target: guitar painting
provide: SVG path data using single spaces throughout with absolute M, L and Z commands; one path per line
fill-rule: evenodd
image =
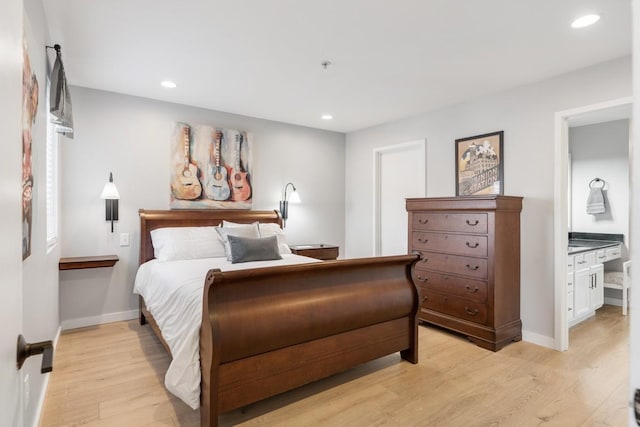
M 241 133 L 236 133 L 235 162 L 234 166 L 230 174 L 229 181 L 231 188 L 231 200 L 236 201 L 247 201 L 251 196 L 251 189 L 248 178 L 248 173 L 241 167 L 241 148 L 243 140 L 243 137 Z
M 196 200 L 202 195 L 202 187 L 198 177 L 198 168 L 190 159 L 190 125 L 182 125 L 183 138 L 184 160 L 183 164 L 178 167 L 175 173 L 171 186 L 173 195 L 176 199 L 187 200 Z
M 212 143 L 210 150 L 214 152 L 213 159 L 209 164 L 207 170 L 207 179 L 205 185 L 205 191 L 206 197 L 213 200 L 222 201 L 229 199 L 231 192 L 228 180 L 228 173 L 226 168 L 221 165 L 221 146 L 223 138 L 223 133 L 220 131 L 215 131 L 215 143 Z

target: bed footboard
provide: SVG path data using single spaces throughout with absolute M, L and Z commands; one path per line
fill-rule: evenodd
M 321 263 L 227 272 L 212 270 L 207 274 L 204 293 L 200 348 L 202 377 L 201 390 L 201 422 L 203 426 L 217 426 L 219 414 L 329 376 L 365 362 L 399 351 L 403 359 L 418 363 L 417 315 L 419 304 L 417 290 L 411 279 L 411 268 L 418 256 L 400 256 L 331 261 Z

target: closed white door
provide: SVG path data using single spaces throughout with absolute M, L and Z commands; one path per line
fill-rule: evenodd
M 375 149 L 374 154 L 375 163 L 374 168 L 376 175 L 374 180 L 376 184 L 374 209 L 375 213 L 374 230 L 374 241 L 375 255 L 391 255 L 406 254 L 408 250 L 408 238 L 407 215 L 405 198 L 425 197 L 425 177 L 426 173 L 425 156 L 425 142 L 422 140 Z

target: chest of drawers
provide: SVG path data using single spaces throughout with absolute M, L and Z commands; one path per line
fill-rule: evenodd
M 482 347 L 496 351 L 512 341 L 521 341 L 520 298 L 520 215 L 522 204 L 522 197 L 492 195 L 486 196 L 443 198 L 407 198 L 409 253 L 420 253 L 420 260 L 416 263 L 412 276 L 420 293 L 421 303 L 419 319 L 465 335 L 473 342 Z

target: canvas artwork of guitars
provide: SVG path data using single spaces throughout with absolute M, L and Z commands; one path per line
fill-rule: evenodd
M 182 127 L 183 133 L 184 157 L 184 163 L 177 169 L 171 186 L 174 197 L 178 199 L 187 200 L 194 200 L 199 198 L 202 193 L 202 187 L 198 177 L 198 167 L 190 161 L 190 128 L 187 124 Z
M 248 173 L 244 171 L 241 165 L 241 146 L 243 141 L 243 137 L 239 132 L 236 136 L 235 159 L 235 163 L 230 175 L 229 180 L 231 187 L 231 200 L 236 201 L 247 201 L 251 196 L 251 189 L 248 178 Z
M 215 142 L 212 146 L 214 153 L 214 160 L 208 164 L 207 179 L 205 185 L 205 193 L 207 198 L 219 201 L 228 200 L 231 192 L 229 186 L 227 169 L 221 165 L 221 146 L 223 138 L 223 133 L 220 131 L 215 131 Z

